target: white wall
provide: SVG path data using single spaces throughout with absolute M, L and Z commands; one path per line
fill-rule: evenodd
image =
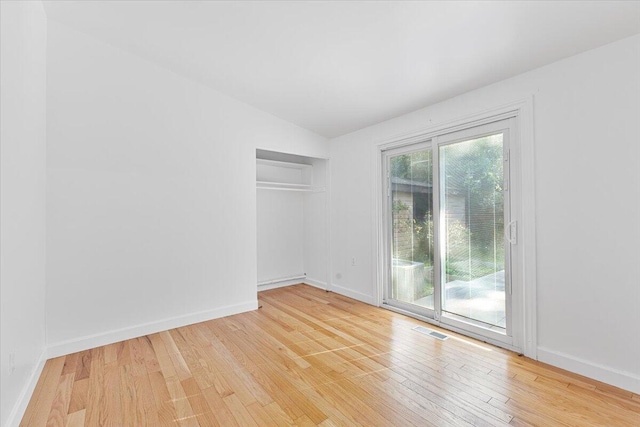
M 330 286 L 329 273 L 330 264 L 329 259 L 329 230 L 328 203 L 331 189 L 327 177 L 330 160 L 320 159 L 313 159 L 313 185 L 321 191 L 305 194 L 303 210 L 304 254 L 304 271 L 307 275 L 305 283 L 326 289 Z
M 0 235 L 1 367 L 1 426 L 17 423 L 21 417 L 42 367 L 45 344 L 45 216 L 46 100 L 46 19 L 41 2 L 4 2 L 0 3 L 1 26 L 0 90 L 1 94 L 0 117 L 1 165 Z M 14 367 L 10 362 L 10 355 L 14 355 Z
M 367 301 L 375 301 L 375 242 L 372 206 L 374 178 L 373 152 L 375 144 L 403 134 L 476 113 L 533 95 L 536 175 L 538 354 L 540 359 L 640 393 L 640 285 L 640 220 L 640 36 L 634 36 L 380 124 L 331 140 L 332 198 L 331 202 L 333 282 L 336 290 Z M 360 262 L 355 267 L 349 263 L 353 256 Z
M 303 219 L 304 193 L 291 191 L 277 191 L 261 189 L 257 191 L 257 236 L 258 252 L 257 259 L 258 283 L 300 276 L 304 273 L 304 240 Z
M 47 288 L 47 341 L 54 355 L 181 324 L 250 309 L 256 306 L 256 214 L 255 163 L 256 147 L 310 156 L 327 156 L 328 148 L 325 139 L 216 92 L 130 54 L 51 21 L 48 33 L 48 66 L 47 245 L 48 255 Z

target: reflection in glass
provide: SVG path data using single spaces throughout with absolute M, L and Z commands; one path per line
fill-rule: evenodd
M 441 215 L 444 250 L 442 256 L 442 311 L 501 328 L 505 328 L 505 276 L 504 219 L 503 134 L 493 135 L 442 146 L 439 150 L 439 170 L 441 193 Z
M 433 309 L 434 265 L 433 206 L 433 171 L 432 154 L 429 150 L 391 157 L 390 162 L 390 178 L 392 221 L 392 275 L 391 298 L 404 302 L 415 304 Z

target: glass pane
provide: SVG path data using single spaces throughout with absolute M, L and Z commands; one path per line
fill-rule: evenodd
M 442 273 L 443 290 L 442 295 L 442 311 L 500 328 L 505 328 L 505 262 L 504 241 L 503 134 L 495 135 L 474 139 L 440 147 L 441 212 L 444 246 Z
M 392 218 L 392 235 L 391 298 L 433 309 L 433 288 L 434 284 L 433 257 L 434 248 L 433 239 L 433 214 L 432 155 L 430 149 L 409 154 L 397 156 L 390 159 L 390 179 Z

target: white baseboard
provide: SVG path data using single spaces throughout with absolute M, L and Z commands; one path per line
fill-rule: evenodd
M 306 277 L 303 273 L 299 275 L 295 275 L 288 278 L 282 278 L 264 281 L 258 282 L 257 288 L 259 292 L 267 290 L 279 288 L 297 284 L 303 283 Z
M 322 290 L 326 290 L 328 289 L 326 283 L 326 282 L 310 278 L 306 277 L 308 278 L 305 278 L 304 283 L 310 286 L 315 287 Z
M 542 347 L 538 347 L 537 352 L 539 361 L 600 381 L 635 393 L 640 395 L 640 376 L 588 361 L 569 355 Z
M 18 426 L 22 419 L 36 386 L 42 372 L 47 359 L 47 350 L 45 349 L 41 354 L 38 361 L 34 367 L 28 381 L 26 383 L 21 391 L 16 403 L 11 411 L 6 423 L 6 427 Z
M 303 283 L 323 290 L 327 290 L 326 283 L 324 282 L 306 277 L 302 279 L 285 280 L 271 283 L 258 284 L 258 292 L 295 285 Z
M 267 290 L 285 287 L 298 284 L 303 283 L 303 279 L 300 279 L 296 280 L 290 280 L 272 283 L 266 284 L 258 285 L 258 292 L 266 291 Z
M 258 287 L 258 292 L 265 290 L 289 286 L 302 283 L 324 290 L 328 289 L 326 282 L 307 277 L 301 281 L 299 280 L 285 281 L 260 285 Z M 333 284 L 332 285 L 330 291 L 349 297 L 368 304 L 375 305 L 375 299 L 371 296 L 346 288 Z
M 371 295 L 364 294 L 332 283 L 331 291 L 357 300 L 371 305 L 376 305 L 375 298 Z
M 116 330 L 51 344 L 47 345 L 47 357 L 51 358 L 69 354 L 138 337 L 205 321 L 219 318 L 257 309 L 259 301 L 255 300 L 242 303 L 175 317 Z

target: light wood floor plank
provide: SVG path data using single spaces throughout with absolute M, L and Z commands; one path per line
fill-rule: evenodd
M 201 426 L 213 426 L 218 425 L 217 421 L 212 412 L 208 404 L 196 382 L 192 377 L 181 382 L 183 389 L 196 416 L 196 419 Z
M 87 401 L 89 385 L 89 378 L 86 378 L 79 381 L 75 381 L 73 386 L 70 404 L 68 410 L 69 413 L 74 413 L 86 409 L 86 405 Z
M 251 427 L 258 427 L 258 425 L 253 418 L 246 408 L 240 400 L 234 393 L 230 395 L 225 397 L 222 399 L 229 410 L 233 415 L 238 425 L 242 426 Z
M 448 341 L 439 341 L 412 330 L 420 321 L 302 284 L 259 293 L 262 309 L 103 346 L 47 361 L 20 426 L 204 426 L 324 426 L 572 426 L 640 426 L 640 397 L 636 394 L 589 379 L 450 332 Z
M 23 416 L 23 418 L 20 425 L 26 425 L 33 416 L 37 409 L 41 409 L 42 405 L 38 406 L 37 402 L 38 402 L 40 395 L 45 388 L 45 384 L 47 384 L 47 378 L 48 374 L 52 371 L 53 360 L 48 360 L 45 364 L 42 371 L 35 388 L 32 396 Z M 58 375 L 54 374 L 55 378 L 53 380 L 58 381 L 59 372 Z M 62 366 L 64 366 L 65 358 L 62 358 Z
M 102 348 L 92 350 L 89 368 L 89 382 L 85 418 L 85 424 L 92 426 L 95 425 L 104 425 L 106 420 L 111 419 L 111 414 L 102 414 L 101 411 L 104 407 L 104 402 L 106 398 L 105 393 L 104 366 L 104 354 L 101 350 Z
M 177 417 L 176 411 L 167 387 L 165 379 L 160 372 L 154 372 L 149 375 L 150 383 L 152 390 L 157 410 L 158 426 L 173 426 Z
M 225 404 L 221 395 L 212 387 L 205 389 L 201 391 L 213 415 L 217 422 L 216 425 L 233 427 L 237 427 L 238 425 L 232 413 Z
M 65 362 L 65 356 L 51 359 L 46 362 L 41 376 L 44 376 L 44 380 L 41 384 L 40 380 L 22 419 L 20 426 L 42 426 L 46 425 L 52 403 L 53 403 Z
M 61 376 L 55 396 L 53 400 L 47 421 L 47 426 L 56 427 L 61 427 L 65 426 L 68 409 L 71 398 L 72 391 L 75 373 L 72 373 Z
M 179 425 L 184 427 L 199 426 L 194 412 L 180 381 L 177 377 L 165 379 L 168 391 L 176 411 L 176 419 Z
M 84 427 L 85 423 L 85 410 L 81 410 L 73 413 L 70 413 L 67 417 L 66 423 L 65 427 Z

